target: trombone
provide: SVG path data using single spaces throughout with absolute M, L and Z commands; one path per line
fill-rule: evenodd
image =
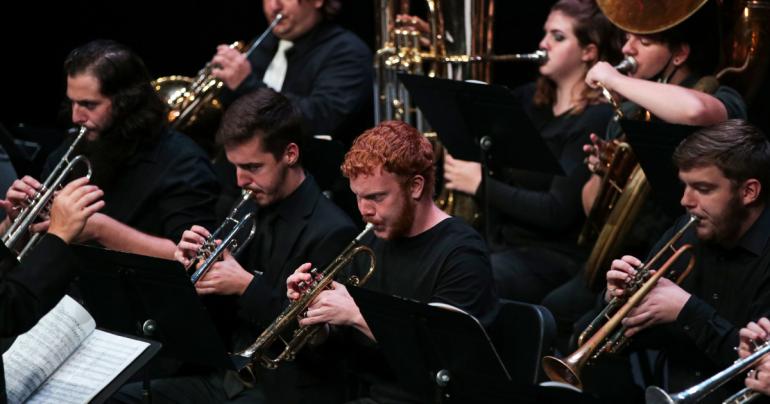
M 239 218 L 240 211 L 246 203 L 253 195 L 253 191 L 242 189 L 241 199 L 233 209 L 230 214 L 214 232 L 209 236 L 198 250 L 195 257 L 188 267 L 195 268 L 190 280 L 194 284 L 207 273 L 210 268 L 217 262 L 226 249 L 230 250 L 231 254 L 235 255 L 239 252 L 241 247 L 247 244 L 253 237 L 256 231 L 256 222 L 253 218 L 253 214 L 249 212 Z M 239 240 L 237 236 L 242 232 L 250 222 L 251 226 L 244 240 Z M 216 242 L 219 238 L 220 234 L 226 233 L 227 233 L 218 246 Z
M 28 228 L 42 215 L 47 214 L 55 193 L 62 185 L 74 168 L 81 163 L 85 164 L 87 172 L 86 176 L 90 179 L 92 174 L 91 164 L 85 156 L 81 155 L 76 156 L 70 160 L 71 155 L 76 147 L 80 143 L 88 129 L 86 126 L 80 126 L 78 134 L 65 153 L 32 198 L 28 198 L 28 206 L 22 209 L 2 236 L 3 243 L 12 251 L 19 251 L 16 259 L 20 260 L 38 243 L 41 233 L 36 233 L 29 238 L 26 243 L 22 243 L 23 238 L 27 233 Z
M 348 284 L 355 286 L 363 285 L 375 271 L 375 256 L 372 250 L 360 242 L 374 228 L 370 222 L 361 233 L 320 273 L 317 268 L 311 269 L 312 283 L 299 285 L 304 291 L 299 299 L 291 303 L 276 319 L 271 325 L 262 332 L 255 342 L 244 350 L 235 354 L 234 359 L 241 379 L 252 382 L 256 379 L 254 366 L 258 362 L 266 369 L 275 369 L 283 361 L 292 361 L 300 349 L 315 336 L 323 324 L 318 324 L 296 328 L 290 340 L 284 340 L 282 334 L 295 324 L 296 320 L 302 316 L 310 305 L 321 292 L 330 288 L 336 276 L 357 254 L 362 253 L 369 255 L 370 259 L 369 268 L 361 279 L 354 275 L 348 278 Z M 276 340 L 280 340 L 284 345 L 284 349 L 274 359 L 267 355 Z
M 628 313 L 639 304 L 642 300 L 656 285 L 659 279 L 668 272 L 671 265 L 677 261 L 681 255 L 691 249 L 693 245 L 687 244 L 675 249 L 674 244 L 678 242 L 687 230 L 699 220 L 696 216 L 690 215 L 688 222 L 672 236 L 670 240 L 647 262 L 641 266 L 634 277 L 626 288 L 626 297 L 614 297 L 596 318 L 589 325 L 578 340 L 580 348 L 566 358 L 560 359 L 553 356 L 547 356 L 543 358 L 542 365 L 545 372 L 550 379 L 572 385 L 582 390 L 582 383 L 580 376 L 582 367 L 591 361 L 595 360 L 603 353 L 614 353 L 619 351 L 628 341 L 624 334 L 626 328 L 620 324 Z M 657 263 L 665 252 L 670 250 L 674 253 L 652 275 L 653 265 Z M 677 283 L 688 275 L 694 264 L 694 258 L 690 257 L 688 264 L 683 273 L 678 276 Z M 583 342 L 587 336 L 602 323 L 605 323 L 587 341 Z
M 730 366 L 712 376 L 704 381 L 681 392 L 670 395 L 660 388 L 655 386 L 648 387 L 645 395 L 647 404 L 656 404 L 660 403 L 675 404 L 695 403 L 721 386 L 732 378 L 757 365 L 764 356 L 770 352 L 770 341 L 766 341 L 755 349 L 754 352 L 745 358 L 737 360 Z M 748 388 L 745 388 L 723 401 L 723 404 L 739 404 L 751 402 L 761 395 L 759 392 L 753 391 Z

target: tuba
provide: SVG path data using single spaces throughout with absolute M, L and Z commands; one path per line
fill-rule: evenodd
M 212 71 L 216 67 L 209 62 L 197 74 L 195 78 L 176 75 L 161 77 L 153 81 L 152 85 L 165 103 L 169 109 L 167 119 L 172 127 L 181 131 L 186 132 L 193 128 L 206 122 L 218 121 L 221 112 L 222 106 L 217 97 L 221 91 L 224 84 L 221 80 L 213 76 Z M 239 41 L 232 43 L 230 47 L 244 53 L 247 58 L 260 44 L 280 21 L 284 17 L 279 13 L 265 31 L 246 48 L 245 44 Z
M 194 271 L 190 277 L 193 284 L 203 277 L 219 259 L 226 250 L 230 251 L 233 256 L 237 255 L 241 248 L 249 243 L 256 231 L 256 223 L 251 212 L 242 212 L 246 204 L 253 197 L 253 191 L 243 189 L 240 199 L 230 213 L 221 224 L 204 242 L 197 252 L 195 257 L 189 265 Z M 221 239 L 218 245 L 216 241 Z
M 625 296 L 613 298 L 601 312 L 589 325 L 581 335 L 578 341 L 580 348 L 563 360 L 552 356 L 547 356 L 543 359 L 542 364 L 544 371 L 551 380 L 570 384 L 582 390 L 582 382 L 580 378 L 580 374 L 583 367 L 595 360 L 604 353 L 618 353 L 628 342 L 628 338 L 624 336 L 626 329 L 621 323 L 630 311 L 635 308 L 656 285 L 659 279 L 665 275 L 670 278 L 675 278 L 677 283 L 681 282 L 689 273 L 694 265 L 694 257 L 691 256 L 684 271 L 677 273 L 670 270 L 671 266 L 686 252 L 693 247 L 688 243 L 677 248 L 673 247 L 682 237 L 686 231 L 698 221 L 697 216 L 691 215 L 687 223 L 673 235 L 671 239 L 648 261 L 642 265 L 625 289 Z M 667 251 L 673 252 L 663 265 L 655 269 L 654 267 Z M 588 335 L 590 339 L 585 340 Z
M 42 233 L 33 234 L 24 244 L 23 241 L 28 229 L 37 219 L 47 215 L 55 192 L 62 187 L 70 174 L 78 164 L 84 164 L 87 172 L 86 176 L 90 179 L 92 173 L 90 161 L 84 155 L 71 156 L 77 146 L 82 140 L 88 130 L 86 126 L 81 126 L 76 137 L 60 160 L 51 172 L 35 195 L 27 200 L 28 205 L 22 209 L 2 236 L 3 243 L 12 251 L 18 251 L 17 259 L 21 260 L 38 242 Z
M 407 90 L 397 79 L 397 74 L 404 73 L 456 80 L 474 80 L 490 82 L 491 61 L 523 61 L 542 63 L 547 59 L 546 52 L 540 51 L 526 54 L 492 55 L 494 0 L 445 1 L 437 0 L 425 0 L 428 12 L 426 19 L 430 27 L 428 51 L 423 51 L 420 46 L 420 32 L 395 19 L 398 14 L 409 14 L 409 0 L 379 0 L 376 12 L 376 42 L 379 47 L 374 57 L 375 77 L 374 91 L 375 123 L 387 120 L 402 120 L 415 127 L 431 139 L 437 158 L 437 164 L 442 164 L 445 151 L 418 109 L 412 103 Z M 443 189 L 436 200 L 437 205 L 450 215 L 462 217 L 467 223 L 477 223 L 479 216 L 479 208 L 473 196 Z
M 290 339 L 284 340 L 283 335 L 295 326 L 298 318 L 302 316 L 313 301 L 320 293 L 332 287 L 332 283 L 337 275 L 350 263 L 357 254 L 364 253 L 370 257 L 370 263 L 367 273 L 360 279 L 355 275 L 348 278 L 348 284 L 355 286 L 363 285 L 371 276 L 375 269 L 375 256 L 372 250 L 360 242 L 375 227 L 370 223 L 365 228 L 332 262 L 321 271 L 314 267 L 310 272 L 313 280 L 310 284 L 299 285 L 303 292 L 299 299 L 291 303 L 257 339 L 248 347 L 244 350 L 235 354 L 234 358 L 240 377 L 247 382 L 252 382 L 256 380 L 255 365 L 259 364 L 268 369 L 275 369 L 282 361 L 292 361 L 298 351 L 314 338 L 321 328 L 320 324 L 295 328 Z M 275 357 L 269 356 L 271 348 L 279 339 L 284 346 L 281 352 Z

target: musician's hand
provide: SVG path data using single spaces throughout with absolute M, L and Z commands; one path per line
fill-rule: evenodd
M 586 73 L 585 82 L 592 88 L 597 88 L 597 83 L 602 83 L 603 86 L 609 90 L 615 89 L 616 80 L 621 79 L 625 76 L 616 70 L 612 65 L 605 61 L 599 61 Z
M 252 68 L 250 63 L 243 53 L 224 44 L 217 47 L 217 52 L 210 62 L 213 66 L 212 75 L 220 79 L 230 90 L 234 90 L 239 87 L 242 82 L 251 74 Z
M 26 176 L 21 179 L 18 179 L 13 182 L 7 191 L 5 200 L 0 200 L 0 205 L 6 213 L 8 218 L 12 219 L 16 217 L 20 209 L 27 206 L 28 204 L 27 200 L 34 197 L 38 190 L 43 186 L 37 180 L 30 176 Z
M 760 360 L 760 364 L 755 367 L 754 370 L 749 372 L 745 380 L 745 386 L 752 390 L 759 392 L 765 395 L 770 395 L 770 356 L 766 355 Z
M 648 327 L 655 325 L 674 322 L 691 295 L 680 287 L 675 283 L 667 278 L 661 277 L 653 289 L 645 296 L 640 305 L 633 309 L 626 318 L 622 319 L 622 324 L 627 327 L 625 335 L 629 337 Z
M 213 264 L 206 274 L 195 284 L 196 292 L 201 295 L 209 294 L 228 295 L 242 295 L 245 291 L 253 279 L 254 275 L 246 271 L 233 257 L 227 249 L 222 255 L 222 259 Z
M 362 321 L 362 317 L 358 307 L 348 292 L 345 286 L 336 282 L 332 282 L 332 289 L 325 290 L 319 294 L 309 307 L 304 318 L 299 321 L 300 326 L 323 323 L 334 325 L 351 326 Z
M 627 255 L 619 259 L 613 260 L 610 270 L 606 273 L 607 285 L 605 296 L 605 301 L 609 302 L 614 297 L 622 296 L 625 292 L 626 287 L 636 274 L 636 269 L 642 264 L 640 260 L 635 257 Z
M 584 161 L 587 165 L 589 171 L 595 174 L 601 175 L 602 171 L 602 166 L 601 156 L 607 143 L 594 133 L 590 133 L 591 144 L 585 144 L 582 150 L 586 153 L 586 157 Z
M 308 273 L 312 268 L 312 263 L 305 263 L 296 269 L 294 273 L 287 278 L 287 297 L 293 301 L 299 299 L 304 289 L 300 287 L 301 283 L 309 284 L 312 277 L 312 275 Z
M 446 152 L 444 163 L 444 171 L 445 187 L 450 190 L 456 190 L 471 195 L 475 195 L 482 180 L 482 169 L 480 164 L 476 162 L 472 162 L 455 159 Z
M 104 206 L 103 195 L 103 191 L 94 185 L 88 185 L 87 177 L 82 177 L 71 182 L 58 192 L 52 203 L 50 217 L 50 224 L 48 232 L 57 236 L 68 243 L 77 237 L 83 230 L 89 218 Z
M 428 47 L 431 45 L 430 34 L 430 25 L 425 21 L 418 17 L 406 14 L 400 14 L 396 16 L 396 22 L 399 27 L 404 28 L 409 28 L 420 33 L 420 45 L 424 47 Z
M 770 320 L 762 316 L 757 322 L 750 322 L 743 328 L 739 332 L 740 341 L 738 348 L 738 353 L 741 358 L 745 358 L 753 352 L 756 346 L 763 344 L 770 336 Z M 770 371 L 767 376 L 770 377 Z
M 190 265 L 198 250 L 202 247 L 206 240 L 210 236 L 210 232 L 202 226 L 194 225 L 190 229 L 185 231 L 176 247 L 174 254 L 175 259 L 186 267 Z

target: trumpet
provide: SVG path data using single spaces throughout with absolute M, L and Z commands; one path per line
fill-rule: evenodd
M 370 222 L 361 233 L 320 273 L 316 267 L 309 272 L 313 276 L 310 284 L 300 284 L 300 289 L 304 290 L 300 298 L 289 305 L 276 319 L 251 345 L 244 350 L 235 354 L 234 358 L 240 377 L 245 381 L 255 381 L 255 364 L 260 363 L 264 368 L 275 369 L 283 361 L 292 361 L 300 349 L 315 336 L 322 326 L 321 324 L 301 327 L 294 329 L 291 340 L 285 341 L 281 335 L 292 327 L 297 319 L 303 316 L 309 306 L 320 293 L 330 288 L 336 276 L 357 254 L 362 253 L 369 255 L 370 263 L 368 270 L 361 279 L 354 275 L 348 278 L 348 284 L 355 286 L 363 285 L 371 276 L 375 269 L 375 254 L 369 247 L 361 244 L 361 240 L 374 228 Z M 274 358 L 268 357 L 268 352 L 277 339 L 284 343 L 284 349 Z
M 62 185 L 74 168 L 81 163 L 85 164 L 87 172 L 86 176 L 90 179 L 92 173 L 90 161 L 83 155 L 76 156 L 70 160 L 71 155 L 88 130 L 86 126 L 80 126 L 78 134 L 61 159 L 51 172 L 42 185 L 36 192 L 34 196 L 28 199 L 28 206 L 22 209 L 2 236 L 3 243 L 12 251 L 19 251 L 16 259 L 21 260 L 37 243 L 42 233 L 37 233 L 32 236 L 22 246 L 22 240 L 30 226 L 42 215 L 47 214 L 55 193 Z
M 636 307 L 649 292 L 654 288 L 661 277 L 667 274 L 669 269 L 683 254 L 691 249 L 693 245 L 687 244 L 675 249 L 674 244 L 679 241 L 687 230 L 699 220 L 696 216 L 690 215 L 688 222 L 646 263 L 641 266 L 634 277 L 626 288 L 626 298 L 616 297 L 611 300 L 605 308 L 589 325 L 581 335 L 578 341 L 580 348 L 563 360 L 552 356 L 546 356 L 542 363 L 545 372 L 551 380 L 570 384 L 582 390 L 582 382 L 580 378 L 580 373 L 583 366 L 595 360 L 603 353 L 614 353 L 619 351 L 628 341 L 624 334 L 626 328 L 620 323 L 632 309 Z M 674 251 L 666 262 L 652 274 L 653 266 L 658 262 L 666 251 Z M 691 256 L 687 268 L 678 276 L 677 283 L 689 274 L 694 264 L 694 260 Z M 603 322 L 605 323 L 587 341 L 583 342 L 586 337 Z
M 256 231 L 256 222 L 253 218 L 253 214 L 249 212 L 241 216 L 241 210 L 248 200 L 252 198 L 254 192 L 244 189 L 240 200 L 218 228 L 209 236 L 198 250 L 195 257 L 188 268 L 196 268 L 190 278 L 193 284 L 194 284 L 207 273 L 210 268 L 217 262 L 226 249 L 229 249 L 232 255 L 237 255 L 241 248 L 247 244 L 253 237 Z M 238 236 L 241 232 L 251 222 L 251 227 L 243 240 L 239 240 Z M 220 239 L 220 234 L 226 234 L 218 246 L 216 240 Z
M 646 404 L 656 404 L 660 403 L 677 404 L 694 403 L 699 401 L 704 397 L 712 392 L 734 377 L 757 365 L 764 356 L 770 352 L 770 341 L 766 341 L 755 349 L 750 355 L 745 358 L 737 360 L 730 366 L 712 376 L 704 381 L 681 392 L 670 395 L 660 388 L 655 386 L 648 387 L 646 391 Z M 760 393 L 753 391 L 748 388 L 745 388 L 723 401 L 723 404 L 737 404 L 748 403 L 759 397 Z

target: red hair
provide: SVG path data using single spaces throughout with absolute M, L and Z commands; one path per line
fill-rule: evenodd
M 425 180 L 425 186 L 431 196 L 433 190 L 435 174 L 435 166 L 433 148 L 430 142 L 415 128 L 401 121 L 383 121 L 373 128 L 369 129 L 355 139 L 351 148 L 347 153 L 341 168 L 344 176 L 348 178 L 354 178 L 361 174 L 373 175 L 376 168 L 380 166 L 387 171 L 399 176 L 405 180 L 417 175 L 423 176 Z

